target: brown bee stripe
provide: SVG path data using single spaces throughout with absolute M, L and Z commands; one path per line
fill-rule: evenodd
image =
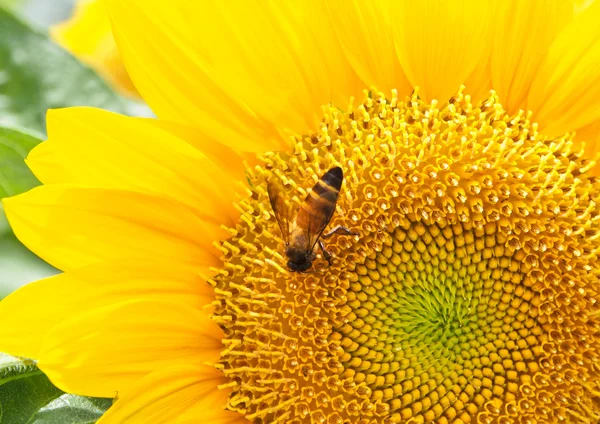
M 330 202 L 336 199 L 342 184 L 343 174 L 340 168 L 334 168 L 323 175 L 323 176 L 315 185 L 310 193 L 310 197 L 315 200 L 318 200 L 323 197 L 328 199 Z
M 326 183 L 322 180 L 319 180 L 315 186 L 313 188 L 312 193 L 316 193 L 317 196 L 320 196 L 326 193 L 331 192 L 338 194 L 339 190 L 338 189 Z
M 321 178 L 320 182 L 322 182 L 333 189 L 338 193 L 342 185 L 343 177 L 343 172 L 341 168 L 335 167 L 330 170 Z
M 318 200 L 325 191 L 323 191 L 319 193 L 319 190 L 317 190 L 317 186 L 316 185 L 310 193 L 309 192 L 309 197 L 316 201 Z M 309 200 L 308 197 L 307 200 Z

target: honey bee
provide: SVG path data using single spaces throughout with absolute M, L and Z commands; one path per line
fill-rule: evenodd
M 294 208 L 290 202 L 286 202 L 283 196 L 284 192 L 280 181 L 271 179 L 268 184 L 268 194 L 273 211 L 280 228 L 285 244 L 285 253 L 288 259 L 287 264 L 291 272 L 305 272 L 310 268 L 316 257 L 314 250 L 318 244 L 326 260 L 331 264 L 331 255 L 325 248 L 321 239 L 327 239 L 335 234 L 346 235 L 359 235 L 343 226 L 337 226 L 327 233 L 323 235 L 325 229 L 334 214 L 339 193 L 343 180 L 343 170 L 339 167 L 334 167 L 324 174 L 315 185 L 299 208 Z

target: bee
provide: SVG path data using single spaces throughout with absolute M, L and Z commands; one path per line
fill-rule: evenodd
M 283 195 L 284 192 L 280 180 L 271 179 L 268 184 L 268 194 L 273 211 L 280 228 L 285 244 L 285 253 L 288 259 L 287 267 L 293 272 L 304 272 L 311 268 L 312 264 L 316 257 L 315 248 L 319 246 L 325 259 L 331 264 L 331 255 L 325 248 L 321 239 L 327 239 L 335 234 L 346 235 L 359 235 L 343 226 L 337 226 L 327 233 L 323 235 L 324 230 L 329 223 L 334 213 L 339 193 L 343 180 L 343 170 L 339 167 L 334 167 L 325 173 L 314 186 L 299 208 L 294 208 L 290 202 L 286 202 Z

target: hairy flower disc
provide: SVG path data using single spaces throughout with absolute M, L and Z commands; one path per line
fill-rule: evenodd
M 249 171 L 248 197 L 238 203 L 243 218 L 222 246 L 225 264 L 213 280 L 218 302 L 214 318 L 225 331 L 225 347 L 218 367 L 233 381 L 228 406 L 255 422 L 375 423 L 424 422 L 538 423 L 585 422 L 600 413 L 598 398 L 598 272 L 597 253 L 600 246 L 597 205 L 600 185 L 585 173 L 591 164 L 580 158 L 568 136 L 552 140 L 540 135 L 524 113 L 508 117 L 494 95 L 476 108 L 461 91 L 447 105 L 425 104 L 415 95 L 404 102 L 379 94 L 344 112 L 329 106 L 318 133 L 297 138 L 293 154 L 271 153 L 261 156 L 262 164 Z M 312 273 L 290 273 L 285 266 L 283 244 L 265 192 L 268 178 L 281 178 L 290 189 L 289 202 L 300 202 L 322 173 L 335 166 L 344 168 L 345 179 L 331 226 L 344 225 L 360 233 L 354 237 L 335 236 L 325 242 L 336 257 L 329 268 L 324 260 L 316 260 Z

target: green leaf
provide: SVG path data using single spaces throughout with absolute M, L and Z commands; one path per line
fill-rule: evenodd
M 82 424 L 95 423 L 112 404 L 112 399 L 104 399 L 84 397 L 68 394 L 64 394 L 39 410 L 30 424 Z
M 1 203 L 0 204 L 0 236 L 10 231 L 10 227 L 8 222 L 5 216 L 3 207 Z
M 21 286 L 30 282 L 56 274 L 58 271 L 43 261 L 19 242 L 14 235 L 9 233 L 0 237 L 0 300 Z
M 109 399 L 97 399 L 66 394 L 54 386 L 32 361 L 19 359 L 0 353 L 0 424 L 94 424 L 113 402 Z
M 43 136 L 39 134 L 29 133 L 10 128 L 0 127 L 0 198 L 12 196 L 21 193 L 39 185 L 39 182 L 29 169 L 24 161 L 31 149 L 41 142 Z
M 12 235 L 1 204 L 0 205 L 0 271 L 0 299 L 19 287 L 29 282 L 55 274 L 55 270 L 28 250 Z M 30 150 L 41 141 L 41 135 L 7 128 L 0 127 L 0 198 L 16 195 L 30 189 L 39 184 L 39 182 L 25 164 L 24 160 Z
M 18 19 L 5 9 L 0 8 L 0 125 L 18 126 L 44 132 L 45 128 L 45 114 L 48 109 L 80 105 L 97 107 L 125 114 L 135 105 L 118 95 L 94 71 L 82 64 L 69 53 L 52 42 L 47 35 L 34 30 Z
M 51 384 L 45 375 L 30 361 L 23 361 L 2 354 L 0 365 L 0 424 L 28 424 L 33 416 L 45 405 L 61 396 L 62 392 Z
M 2 127 L 0 127 L 0 199 L 18 194 L 28 190 L 39 184 L 39 182 L 26 165 L 24 160 L 31 149 L 41 142 L 43 135 Z M 0 236 L 9 232 L 10 228 L 4 214 L 3 208 L 0 203 Z M 0 262 L 5 256 L 5 251 L 0 250 Z

